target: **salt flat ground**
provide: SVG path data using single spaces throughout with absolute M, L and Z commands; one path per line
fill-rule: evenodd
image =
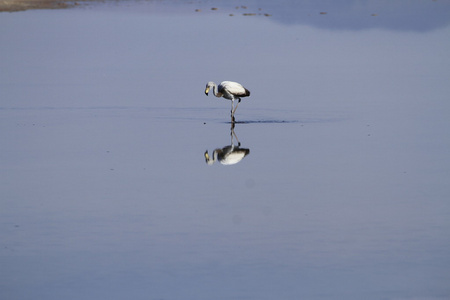
M 0 231 L 0 299 L 10 299 L 446 299 L 450 299 L 450 117 L 450 8 L 446 1 L 391 1 L 380 6 L 378 1 L 355 2 L 285 2 L 255 1 L 240 2 L 214 1 L 203 3 L 141 1 L 85 6 L 76 9 L 32 11 L 0 14 Z M 228 100 L 203 95 L 206 82 L 228 80 L 242 82 L 252 93 L 242 101 L 236 113 L 235 135 L 249 154 L 235 165 L 205 164 L 204 152 L 238 143 L 232 139 Z

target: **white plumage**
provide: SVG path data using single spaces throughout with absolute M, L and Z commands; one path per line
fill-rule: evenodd
M 214 149 L 212 157 L 209 155 L 207 150 L 204 154 L 207 165 L 211 165 L 217 160 L 224 165 L 232 165 L 240 162 L 243 158 L 249 154 L 250 150 L 243 148 L 239 148 L 239 146 L 230 145 L 220 149 Z
M 250 91 L 240 84 L 236 82 L 228 81 L 222 81 L 218 86 L 213 82 L 211 81 L 207 83 L 205 90 L 205 94 L 208 95 L 211 87 L 213 88 L 213 94 L 217 97 L 222 97 L 232 101 L 231 110 L 231 116 L 234 121 L 234 114 L 236 110 L 238 105 L 240 102 L 242 97 L 246 97 L 250 96 Z M 236 105 L 234 108 L 234 100 L 238 100 Z

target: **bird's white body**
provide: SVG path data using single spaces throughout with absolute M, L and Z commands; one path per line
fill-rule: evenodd
M 205 94 L 208 95 L 212 86 L 213 89 L 213 94 L 217 97 L 222 97 L 232 101 L 231 116 L 234 117 L 234 112 L 236 111 L 237 107 L 240 102 L 242 97 L 246 97 L 250 96 L 250 91 L 240 84 L 236 82 L 228 81 L 222 81 L 218 86 L 213 82 L 208 82 L 205 89 Z M 234 100 L 239 100 L 235 108 L 234 106 Z
M 222 165 L 232 165 L 237 163 L 242 160 L 245 156 L 249 154 L 249 149 L 240 148 L 237 146 L 231 145 L 225 147 L 221 149 L 217 149 L 213 151 L 213 155 L 211 158 L 206 150 L 205 154 L 206 164 L 212 165 L 217 159 Z

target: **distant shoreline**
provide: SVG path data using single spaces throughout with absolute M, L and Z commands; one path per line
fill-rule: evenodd
M 12 12 L 28 10 L 35 9 L 59 9 L 73 7 L 79 5 L 80 3 L 76 1 L 52 0 L 0 0 L 0 12 Z

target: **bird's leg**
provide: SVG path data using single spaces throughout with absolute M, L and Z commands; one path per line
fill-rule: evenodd
M 233 137 L 235 138 L 238 144 L 238 146 L 239 148 L 241 144 L 237 137 L 236 133 L 234 131 L 234 125 L 231 130 L 232 140 L 232 145 L 233 143 Z
M 233 112 L 234 104 L 234 99 L 231 99 L 231 109 L 230 113 L 233 120 L 234 110 Z
M 237 108 L 239 103 L 240 103 L 241 99 L 239 98 L 238 97 L 238 101 L 235 107 L 234 108 L 233 112 L 232 110 L 232 114 L 233 116 Z
M 231 122 L 233 125 L 234 127 L 235 120 L 233 106 L 234 108 L 234 99 L 231 99 L 232 104 L 231 107 Z
M 231 145 L 233 145 L 233 133 L 235 124 L 233 121 L 231 124 L 230 133 Z

